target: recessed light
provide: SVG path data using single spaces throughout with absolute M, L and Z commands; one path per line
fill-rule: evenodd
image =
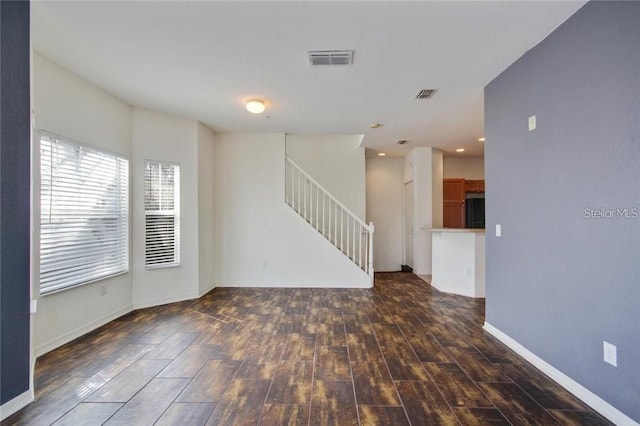
M 246 103 L 246 109 L 250 112 L 255 114 L 259 114 L 265 111 L 265 104 L 263 100 L 259 99 L 249 99 Z
M 460 148 L 456 149 L 456 152 L 463 152 L 466 150 L 463 148 Z
M 379 123 L 372 123 L 371 125 L 370 123 L 370 128 L 375 129 L 382 127 L 383 125 Z
M 486 138 L 485 140 L 485 137 L 482 137 L 478 138 L 478 141 L 481 142 L 485 142 Z
M 387 155 L 385 152 L 380 152 L 376 155 L 383 157 Z

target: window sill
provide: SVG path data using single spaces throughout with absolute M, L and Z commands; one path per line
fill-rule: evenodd
M 177 262 L 179 263 L 162 264 L 154 265 L 145 265 L 145 270 L 151 270 L 164 269 L 177 267 L 181 267 L 181 263 Z
M 117 277 L 123 275 L 127 274 L 131 271 L 128 269 L 123 271 L 102 277 L 101 277 L 84 282 L 68 286 L 43 293 L 41 291 L 39 297 L 45 297 L 56 294 L 88 285 L 93 284 L 109 279 Z

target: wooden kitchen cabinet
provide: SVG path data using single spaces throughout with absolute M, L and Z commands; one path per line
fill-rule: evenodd
M 485 181 L 483 180 L 466 180 L 465 183 L 465 191 L 468 193 L 484 193 L 485 191 Z
M 461 178 L 448 178 L 443 180 L 443 202 L 452 201 L 458 202 L 460 201 L 464 201 L 465 197 L 465 189 L 466 191 L 465 179 Z
M 465 228 L 465 201 L 459 201 L 453 202 L 449 201 L 445 201 L 443 204 L 443 228 Z
M 465 179 L 461 178 L 450 178 L 446 179 L 443 179 L 443 227 L 448 228 L 465 228 L 465 194 L 466 190 Z

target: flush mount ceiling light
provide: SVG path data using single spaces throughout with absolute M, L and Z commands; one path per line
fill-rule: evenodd
M 370 123 L 370 128 L 375 129 L 382 127 L 383 125 L 379 123 L 372 123 L 371 125 Z
M 456 149 L 456 152 L 463 152 L 466 150 L 463 148 L 460 148 Z
M 380 152 L 376 155 L 383 157 L 387 155 L 385 152 Z
M 246 103 L 246 109 L 250 112 L 255 114 L 259 114 L 265 111 L 265 104 L 263 100 L 253 98 L 255 99 L 249 99 Z
M 485 142 L 486 138 L 485 140 L 485 137 L 481 137 L 477 140 L 480 142 Z

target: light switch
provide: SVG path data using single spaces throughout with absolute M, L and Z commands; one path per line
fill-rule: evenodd
M 616 346 L 612 344 L 605 341 L 603 341 L 603 343 L 604 361 L 610 364 L 615 367 L 617 367 L 617 350 Z
M 532 116 L 530 116 L 528 120 L 528 130 L 531 131 L 535 130 L 536 128 L 536 116 L 534 115 Z
M 496 238 L 497 237 L 501 237 L 501 226 L 500 224 L 496 224 L 495 229 Z

